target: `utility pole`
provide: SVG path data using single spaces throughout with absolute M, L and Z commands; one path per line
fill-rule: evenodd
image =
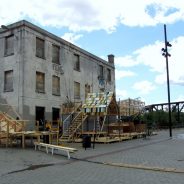
M 167 86 L 168 98 L 168 102 L 169 118 L 169 134 L 171 138 L 172 136 L 172 126 L 171 117 L 171 113 L 170 98 L 170 89 L 169 74 L 169 70 L 168 61 L 168 57 L 172 56 L 168 53 L 168 48 L 166 47 L 172 47 L 172 45 L 167 41 L 167 37 L 166 26 L 164 23 L 164 28 L 165 44 L 165 48 L 162 48 L 162 53 L 163 51 L 162 55 L 166 58 L 166 64 L 167 80 Z

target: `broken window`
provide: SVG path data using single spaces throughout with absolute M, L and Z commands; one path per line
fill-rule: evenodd
M 5 39 L 5 54 L 4 52 L 5 56 L 6 56 L 14 54 L 14 35 L 9 35 L 11 36 L 7 36 Z
M 5 71 L 4 74 L 4 90 L 5 92 L 9 92 L 13 91 L 13 70 L 8 70 L 10 71 Z
M 80 97 L 80 83 L 76 82 L 74 82 L 74 97 L 75 99 L 79 99 Z
M 44 45 L 44 40 L 40 39 L 41 38 L 36 38 L 36 56 L 40 58 L 44 58 L 44 53 L 45 55 L 44 51 L 45 43 Z
M 107 82 L 111 82 L 111 70 L 109 69 L 107 69 Z
M 74 55 L 74 69 L 78 71 L 80 71 L 80 59 L 79 55 L 75 54 Z
M 60 93 L 60 78 L 58 76 L 54 76 L 53 74 L 52 79 L 52 94 L 54 95 L 58 95 L 59 97 Z
M 36 72 L 36 92 L 41 93 L 45 93 L 45 74 L 40 72 Z
M 60 64 L 59 58 L 60 54 L 59 51 L 60 53 L 60 47 L 55 45 L 52 45 L 52 62 L 58 64 Z

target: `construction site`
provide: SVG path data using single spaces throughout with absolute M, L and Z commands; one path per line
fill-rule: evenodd
M 19 145 L 23 148 L 27 147 L 26 146 L 26 140 L 29 140 L 29 147 L 31 142 L 32 146 L 36 142 L 40 142 L 57 145 L 63 145 L 68 142 L 83 143 L 83 147 L 91 147 L 91 143 L 109 143 L 137 138 L 141 137 L 145 134 L 146 128 L 145 124 L 130 122 L 125 122 L 121 120 L 122 112 L 126 110 L 133 112 L 133 108 L 137 108 L 138 103 L 136 100 L 135 102 L 131 101 L 131 106 L 127 106 L 119 107 L 118 103 L 116 102 L 115 97 L 113 92 L 108 92 L 104 93 L 88 93 L 87 97 L 84 104 L 81 103 L 73 104 L 73 107 L 61 106 L 61 113 L 60 115 L 61 119 L 56 122 L 44 122 L 44 126 L 41 130 L 38 122 L 35 122 L 35 130 L 27 130 L 26 125 L 29 120 L 23 120 L 13 107 L 7 104 L 0 104 L 1 109 L 0 116 L 0 144 L 7 146 Z M 135 113 L 130 115 L 135 115 L 139 112 L 136 109 Z M 85 144 L 85 141 L 89 141 Z M 48 139 L 44 138 L 48 137 Z

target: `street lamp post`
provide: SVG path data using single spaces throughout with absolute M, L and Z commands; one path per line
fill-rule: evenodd
M 165 44 L 165 48 L 162 48 L 163 53 L 162 54 L 166 59 L 166 64 L 167 80 L 167 86 L 168 98 L 168 102 L 169 118 L 169 133 L 171 138 L 172 136 L 172 129 L 171 114 L 170 99 L 170 90 L 169 75 L 169 70 L 168 61 L 168 57 L 172 56 L 168 53 L 168 51 L 167 47 L 172 47 L 172 45 L 167 41 L 167 37 L 166 26 L 164 23 L 164 28 Z

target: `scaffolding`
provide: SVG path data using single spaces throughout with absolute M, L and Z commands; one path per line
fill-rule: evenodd
M 121 100 L 120 103 L 120 115 L 123 116 L 131 116 L 141 113 L 145 106 L 145 102 L 141 101 L 140 98 L 134 98 L 136 99 L 127 98 L 129 99 Z

